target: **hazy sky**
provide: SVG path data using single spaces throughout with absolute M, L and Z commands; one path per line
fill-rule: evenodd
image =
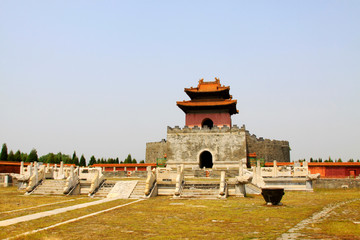
M 360 158 L 360 1 L 152 1 L 1 1 L 0 3 L 0 144 L 7 143 L 8 149 L 29 152 L 34 147 L 40 156 L 50 152 L 72 154 L 75 149 L 79 157 L 83 153 L 88 161 L 92 154 L 99 158 L 119 157 L 122 161 L 130 152 L 138 161 L 145 158 L 146 141 L 159 141 L 166 136 L 166 126 L 185 125 L 185 115 L 176 105 L 176 101 L 189 99 L 184 92 L 185 87 L 197 86 L 199 78 L 212 82 L 218 76 L 223 84 L 231 87 L 230 92 L 238 102 L 239 114 L 233 116 L 233 124 L 245 124 L 250 133 L 267 138 L 290 141 L 291 159 L 308 158 Z

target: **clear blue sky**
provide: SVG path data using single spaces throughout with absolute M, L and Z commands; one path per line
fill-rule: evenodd
M 123 160 L 129 152 L 138 160 L 145 159 L 145 143 L 151 141 L 159 141 L 166 136 L 166 126 L 184 126 L 185 119 L 184 114 L 176 105 L 176 101 L 189 99 L 183 91 L 185 87 L 196 86 L 200 77 L 210 82 L 216 77 L 220 78 L 222 84 L 230 86 L 233 97 L 238 100 L 239 114 L 233 117 L 233 123 L 239 125 L 245 124 L 250 132 L 260 137 L 290 141 L 292 160 L 312 157 L 354 159 L 360 159 L 360 28 L 360 1 L 46 1 L 1 1 L 0 2 L 0 144 L 7 143 L 8 149 L 30 152 L 35 147 L 40 155 L 60 152 L 71 155 L 75 149 L 78 155 L 84 154 L 88 161 L 91 155 L 98 157 L 118 157 Z

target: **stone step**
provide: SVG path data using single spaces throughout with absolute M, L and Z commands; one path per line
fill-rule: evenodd
M 181 195 L 217 195 L 220 193 L 218 192 L 182 192 Z
M 32 193 L 35 195 L 64 195 L 62 191 L 37 191 Z
M 81 195 L 85 195 L 89 194 L 90 187 L 88 188 L 80 188 L 80 193 Z
M 176 188 L 158 188 L 158 195 L 170 196 L 174 195 L 175 189 Z
M 190 198 L 199 199 L 218 199 L 217 194 L 216 196 L 214 195 L 181 195 L 180 198 L 187 199 L 192 199 Z

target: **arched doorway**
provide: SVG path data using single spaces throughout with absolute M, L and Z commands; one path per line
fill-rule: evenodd
M 203 151 L 200 155 L 199 167 L 201 168 L 205 167 L 206 168 L 212 168 L 213 164 L 212 155 L 209 151 Z
M 213 121 L 211 119 L 207 118 L 205 119 L 204 119 L 202 123 L 202 127 L 207 126 L 210 130 L 213 126 Z

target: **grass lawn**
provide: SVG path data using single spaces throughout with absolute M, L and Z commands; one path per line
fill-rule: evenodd
M 304 219 L 319 211 L 328 204 L 353 199 L 360 198 L 360 190 L 319 190 L 312 192 L 286 192 L 282 200 L 283 206 L 266 206 L 262 196 L 251 196 L 244 198 L 231 197 L 224 200 L 175 200 L 168 197 L 156 197 L 78 221 L 23 237 L 18 239 L 151 239 L 275 239 Z M 354 239 L 360 239 L 360 225 L 352 222 L 360 222 L 360 201 L 355 201 L 335 210 L 333 214 L 321 223 L 315 224 L 304 230 L 309 238 Z M 128 202 L 134 200 L 117 200 L 111 202 L 45 218 L 5 227 L 0 227 L 0 238 L 15 236 L 24 232 L 51 225 L 55 223 Z M 0 189 L 1 197 L 4 189 Z

